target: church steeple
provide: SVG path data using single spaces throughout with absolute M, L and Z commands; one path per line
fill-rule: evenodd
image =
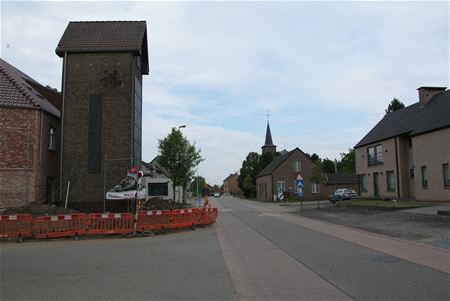
M 267 127 L 266 132 L 265 143 L 262 147 L 262 154 L 266 153 L 267 152 L 271 152 L 275 153 L 276 151 L 276 145 L 273 144 L 273 142 L 270 128 L 269 121 L 267 121 Z

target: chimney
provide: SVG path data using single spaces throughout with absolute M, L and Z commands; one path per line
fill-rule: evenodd
M 423 86 L 418 88 L 419 100 L 420 106 L 422 107 L 428 104 L 431 99 L 436 95 L 446 90 L 446 87 L 433 87 Z

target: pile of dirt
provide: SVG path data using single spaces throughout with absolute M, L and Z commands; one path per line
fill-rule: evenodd
M 181 209 L 186 208 L 186 204 L 178 203 L 176 203 L 170 200 L 166 200 L 159 198 L 152 198 L 147 201 L 143 204 L 142 209 L 149 210 L 170 210 Z
M 80 213 L 77 211 L 72 209 L 60 207 L 33 202 L 28 205 L 20 207 L 14 208 L 9 208 L 2 212 L 3 215 L 18 214 L 31 214 L 33 217 L 49 215 L 56 215 L 65 214 Z

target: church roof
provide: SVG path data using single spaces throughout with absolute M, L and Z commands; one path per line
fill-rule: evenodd
M 265 143 L 263 147 L 275 147 L 275 145 L 273 143 L 270 127 L 269 122 L 267 122 L 267 127 L 266 132 Z

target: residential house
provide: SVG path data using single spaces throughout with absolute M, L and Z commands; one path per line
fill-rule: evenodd
M 303 191 L 305 199 L 310 199 L 319 196 L 318 183 L 311 181 L 312 171 L 315 166 L 314 162 L 303 152 L 298 147 L 292 150 L 274 158 L 272 162 L 267 165 L 257 176 L 256 181 L 256 186 L 257 198 L 264 200 L 268 200 L 272 201 L 282 199 L 286 191 L 291 194 L 297 193 L 296 184 L 296 179 L 300 174 L 304 181 L 304 186 Z
M 436 201 L 450 201 L 450 176 L 449 172 L 450 154 L 450 91 L 443 87 L 420 87 L 418 91 L 419 101 L 409 106 L 385 115 L 382 120 L 359 141 L 355 147 L 356 163 L 356 171 L 359 177 L 361 193 L 363 197 L 387 198 L 392 199 L 410 199 Z
M 149 74 L 149 66 L 146 21 L 96 21 L 94 22 L 70 22 L 60 40 L 56 49 L 56 54 L 63 59 L 62 87 L 63 97 L 62 113 L 61 174 L 62 188 L 60 192 L 61 198 L 69 196 L 69 207 L 75 207 L 81 211 L 98 211 L 103 209 L 104 192 L 117 184 L 132 166 L 140 164 L 141 160 L 142 114 L 142 76 Z
M 163 167 L 157 162 L 158 158 L 159 157 L 155 157 L 152 161 L 148 163 L 142 162 L 142 166 L 143 176 L 141 180 L 143 185 L 146 189 L 146 200 L 153 198 L 159 198 L 167 200 L 173 200 L 174 192 L 174 187 L 173 182 L 170 178 L 170 173 Z M 182 186 L 176 186 L 175 189 L 175 202 L 182 203 L 184 196 L 184 191 Z
M 236 173 L 232 174 L 231 173 L 228 177 L 223 180 L 223 193 L 227 195 L 242 195 L 242 191 L 239 187 L 238 183 L 238 179 L 239 175 Z
M 61 94 L 57 90 L 41 84 L 5 61 L 0 59 L 0 170 L 0 208 L 11 207 L 18 207 L 32 202 L 51 203 L 55 201 L 59 183 L 58 173 L 59 169 L 60 114 Z

